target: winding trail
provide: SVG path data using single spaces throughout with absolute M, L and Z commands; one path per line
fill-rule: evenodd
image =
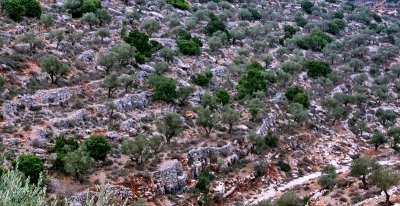
M 258 203 L 264 200 L 272 199 L 281 193 L 282 193 L 295 187 L 296 186 L 301 185 L 311 180 L 313 180 L 321 176 L 321 172 L 316 172 L 300 177 L 278 185 L 271 185 L 263 190 L 260 194 L 255 195 L 250 198 L 252 199 L 245 200 L 245 205 L 250 205 Z M 388 166 L 398 164 L 400 163 L 398 159 L 392 159 L 394 160 L 389 160 L 379 161 L 377 162 L 381 165 L 386 165 Z M 341 173 L 349 171 L 350 168 L 349 165 L 339 165 L 339 167 L 336 171 L 338 172 L 336 173 Z

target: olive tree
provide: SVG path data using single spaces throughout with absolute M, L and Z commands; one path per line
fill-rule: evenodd
M 164 60 L 168 62 L 172 62 L 174 58 L 175 54 L 175 52 L 171 49 L 167 47 L 163 47 L 160 51 L 160 55 Z
M 364 187 L 364 189 L 368 189 L 367 183 L 366 180 L 366 176 L 370 174 L 377 166 L 377 165 L 376 161 L 370 158 L 366 157 L 360 157 L 360 158 L 353 160 L 353 161 L 350 168 L 350 174 L 353 176 L 357 177 L 361 176 L 363 178 L 361 179 Z
M 125 74 L 121 75 L 118 79 L 121 84 L 125 89 L 125 93 L 128 93 L 129 89 L 129 88 L 133 87 L 135 83 L 135 79 L 134 75 L 128 74 Z
M 52 15 L 50 14 L 42 14 L 40 17 L 40 21 L 44 26 L 47 29 L 53 25 L 54 24 L 54 20 Z
M 383 132 L 378 131 L 373 134 L 371 139 L 369 143 L 374 145 L 376 151 L 377 151 L 379 146 L 388 142 L 388 140 L 385 135 L 385 134 L 381 133 Z
M 222 122 L 228 125 L 229 126 L 228 133 L 231 133 L 233 126 L 234 126 L 239 123 L 240 119 L 240 116 L 238 112 L 236 111 L 231 107 L 227 105 L 223 107 L 222 114 Z
M 159 132 L 163 134 L 168 144 L 170 141 L 173 137 L 178 135 L 181 134 L 184 128 L 184 127 L 179 114 L 175 113 L 167 113 L 161 120 L 157 122 L 157 127 Z
M 100 22 L 100 21 L 96 15 L 94 13 L 90 12 L 85 14 L 81 17 L 81 21 L 85 23 L 89 24 L 91 31 L 94 25 L 98 25 Z
M 154 19 L 143 20 L 141 27 L 142 25 L 142 27 L 150 37 L 151 37 L 153 33 L 160 30 L 161 26 L 159 22 L 160 21 L 158 21 Z
M 101 39 L 101 43 L 103 43 L 105 37 L 109 37 L 110 36 L 110 32 L 108 28 L 100 28 L 96 31 L 96 35 L 100 37 Z
M 52 55 L 48 55 L 42 59 L 41 66 L 42 71 L 48 73 L 51 79 L 51 83 L 56 84 L 58 80 L 62 77 L 66 75 L 70 72 L 70 67 L 59 60 L 56 56 Z
M 397 144 L 400 143 L 400 127 L 391 127 L 387 132 L 387 134 L 388 136 L 393 138 L 391 145 L 392 148 L 397 148 Z
M 28 43 L 30 51 L 34 51 L 36 48 L 40 48 L 43 47 L 43 42 L 39 37 L 38 39 L 37 35 L 32 32 L 28 32 L 20 36 L 17 40 L 17 42 L 19 42 Z
M 388 190 L 393 187 L 398 185 L 400 180 L 400 175 L 398 171 L 393 169 L 387 168 L 383 168 L 381 167 L 374 171 L 371 176 L 371 180 L 374 185 L 375 185 L 385 193 L 386 199 L 386 204 L 390 204 L 390 195 L 388 194 Z
M 102 81 L 100 85 L 102 87 L 107 89 L 108 98 L 111 98 L 113 93 L 113 91 L 114 93 L 117 89 L 121 84 L 121 83 L 118 79 L 118 75 L 114 73 L 105 77 Z
M 147 161 L 160 152 L 162 148 L 162 139 L 159 137 L 154 137 L 148 138 L 142 135 L 138 135 L 132 140 L 126 140 L 122 145 L 122 154 L 127 155 L 130 159 L 131 161 L 135 162 L 138 166 L 139 168 L 143 168 L 143 167 Z
M 212 130 L 216 125 L 219 122 L 220 118 L 218 114 L 210 109 L 210 107 L 200 107 L 197 109 L 197 113 L 198 117 L 196 121 L 196 124 L 199 126 L 203 127 L 206 133 L 207 137 L 209 137 Z
M 182 86 L 178 88 L 177 95 L 178 104 L 181 106 L 184 106 L 190 96 L 195 90 L 196 89 L 192 86 Z
M 337 178 L 336 168 L 332 165 L 327 165 L 323 168 L 322 173 L 322 174 L 318 180 L 319 185 L 323 188 L 326 189 L 330 189 L 334 187 L 336 183 L 336 176 Z
M 57 41 L 56 48 L 57 50 L 59 47 L 59 45 L 61 41 L 65 39 L 65 31 L 63 29 L 59 29 L 57 30 L 56 30 L 50 33 L 50 36 L 51 38 L 56 40 Z
M 99 20 L 99 25 L 102 26 L 106 23 L 106 24 L 111 22 L 112 18 L 112 17 L 105 8 L 101 8 L 103 9 L 97 9 L 95 13 L 96 16 Z
M 91 157 L 89 155 L 85 149 L 86 148 L 80 148 L 80 149 L 67 153 L 65 157 L 63 158 L 64 164 L 64 168 L 65 172 L 73 177 L 77 180 L 79 181 L 83 181 L 85 176 L 93 172 L 93 169 L 95 164 L 95 160 Z
M 250 113 L 252 117 L 251 120 L 254 121 L 257 119 L 259 114 L 263 111 L 262 107 L 262 103 L 258 98 L 254 98 L 247 101 L 246 104 Z

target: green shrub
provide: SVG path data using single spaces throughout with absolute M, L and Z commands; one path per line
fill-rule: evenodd
M 338 11 L 334 13 L 333 18 L 338 19 L 343 19 L 344 17 L 344 15 L 342 11 Z
M 299 198 L 295 192 L 291 191 L 289 191 L 280 196 L 280 197 L 276 202 L 276 206 L 302 206 L 304 205 L 302 199 Z
M 340 19 L 335 19 L 331 21 L 332 23 L 336 24 L 339 28 L 340 29 L 344 29 L 347 25 L 347 24 L 344 20 Z
M 5 5 L 5 10 L 8 16 L 15 21 L 21 21 L 23 16 L 25 15 L 26 9 L 23 5 L 21 1 L 22 0 L 8 0 Z
M 88 151 L 89 156 L 96 160 L 104 160 L 109 152 L 111 151 L 111 145 L 105 136 L 96 134 L 94 136 L 93 134 L 90 138 L 86 139 L 84 143 L 86 147 L 87 153 Z
M 135 55 L 135 59 L 136 63 L 141 64 L 145 64 L 146 60 L 146 56 L 142 54 L 138 53 Z
M 279 143 L 279 136 L 275 134 L 271 131 L 268 131 L 267 135 L 265 137 L 265 142 L 268 147 L 274 148 L 278 147 Z
M 201 53 L 199 44 L 195 41 L 194 40 L 190 40 L 178 39 L 177 42 L 178 47 L 181 52 L 186 55 L 199 55 Z
M 312 60 L 307 60 L 305 64 L 305 68 L 308 69 L 308 76 L 309 76 L 313 78 L 320 77 L 326 77 L 330 72 L 331 74 L 332 70 L 329 65 L 328 63 L 320 61 Z
M 89 12 L 96 13 L 97 10 L 102 8 L 101 1 L 102 0 L 83 0 L 82 2 L 82 6 L 81 11 L 82 9 L 82 14 L 89 13 Z
M 307 94 L 303 91 L 303 89 L 297 86 L 293 86 L 289 88 L 285 94 L 289 101 L 296 103 L 298 103 L 302 105 L 306 108 L 308 108 L 310 105 L 309 98 Z
M 230 101 L 230 96 L 228 92 L 224 90 L 220 89 L 222 90 L 218 90 L 215 95 L 216 96 L 216 100 L 217 102 L 223 104 L 221 105 L 225 105 L 229 103 Z
M 155 89 L 154 94 L 154 98 L 157 100 L 163 100 L 169 102 L 173 102 L 176 97 L 177 97 L 176 88 L 176 83 L 174 79 L 167 77 L 156 75 L 155 76 L 151 76 L 149 79 L 149 84 Z
M 310 105 L 310 103 L 308 95 L 305 93 L 299 93 L 298 95 L 297 93 L 293 99 L 293 102 L 296 103 L 298 103 L 302 105 L 306 108 L 308 108 Z
M 207 71 L 202 73 L 195 75 L 197 76 L 192 77 L 192 80 L 194 84 L 201 86 L 207 86 L 209 85 L 211 81 L 213 76 L 211 72 L 209 71 Z
M 66 152 L 66 150 L 70 150 L 72 151 L 78 149 L 79 145 L 79 143 L 73 138 L 65 138 L 65 136 L 59 136 L 57 137 L 56 138 L 56 143 L 54 147 L 52 148 L 51 152 L 58 152 L 56 153 L 62 152 Z M 66 148 L 67 147 L 69 148 Z
M 311 14 L 312 13 L 312 9 L 314 6 L 315 5 L 311 2 L 307 0 L 305 0 L 301 2 L 301 6 L 304 11 L 308 14 Z
M 205 28 L 206 34 L 210 36 L 214 34 L 215 32 L 220 31 L 221 31 L 227 34 L 227 35 L 229 39 L 229 32 L 227 30 L 225 25 L 223 21 L 218 18 L 218 17 L 213 14 L 210 14 L 210 20 L 206 26 Z
M 278 164 L 279 169 L 284 172 L 290 172 L 291 170 L 291 169 L 290 165 L 282 161 L 279 161 Z
M 66 138 L 63 136 L 60 136 L 56 137 L 56 143 L 54 147 L 49 150 L 49 152 L 57 152 L 55 160 L 53 161 L 52 168 L 53 169 L 61 171 L 64 171 L 64 161 L 63 159 L 69 151 L 70 152 L 77 150 L 79 147 L 79 143 L 73 138 Z
M 139 53 L 147 57 L 151 57 L 152 53 L 152 45 L 149 41 L 149 37 L 145 33 L 141 32 L 138 30 L 131 30 L 128 35 L 123 38 L 125 42 L 136 48 Z
M 167 3 L 170 4 L 176 8 L 183 10 L 188 10 L 190 8 L 190 4 L 185 0 L 167 0 Z
M 205 171 L 198 176 L 196 185 L 194 186 L 202 192 L 206 194 L 210 193 L 209 192 L 208 186 L 210 182 L 214 180 L 214 176 L 212 175 L 207 171 Z
M 5 84 L 5 80 L 3 76 L 0 74 L 0 91 L 2 89 Z
M 0 177 L 7 172 L 7 169 L 1 166 L 0 167 Z
M 334 35 L 338 35 L 340 32 L 340 30 L 338 26 L 333 22 L 329 22 L 328 25 L 328 32 Z
M 14 166 L 25 175 L 25 176 L 30 178 L 30 182 L 33 183 L 37 184 L 41 173 L 44 172 L 45 169 L 43 161 L 38 157 L 34 155 L 21 155 L 13 162 Z
M 330 36 L 323 32 L 318 30 L 317 30 L 315 31 L 314 31 L 309 35 L 299 39 L 297 42 L 297 45 L 302 49 L 306 49 L 306 50 L 310 49 L 314 51 L 322 51 L 322 50 L 326 45 L 330 44 L 333 40 Z
M 199 55 L 200 53 L 200 49 L 203 45 L 200 39 L 196 37 L 192 37 L 192 35 L 185 30 L 183 29 L 178 32 L 178 38 L 176 41 L 177 44 L 179 49 L 183 54 L 190 55 Z
M 298 86 L 295 85 L 287 89 L 286 93 L 285 94 L 286 98 L 290 101 L 293 101 L 294 97 L 298 94 L 300 93 L 304 93 L 303 89 Z
M 21 0 L 22 5 L 24 6 L 26 11 L 25 12 L 25 16 L 29 17 L 40 18 L 41 14 L 42 14 L 42 10 L 40 4 L 41 3 L 37 0 Z
M 101 9 L 102 8 L 101 1 L 99 0 L 67 0 L 64 5 L 64 7 L 69 11 L 67 12 L 71 13 L 73 18 L 78 18 L 82 17 L 83 14 L 88 13 L 90 12 L 95 13 L 97 9 Z
M 285 25 L 284 28 L 285 37 L 284 35 L 285 40 L 287 38 L 292 38 L 293 36 L 297 31 L 295 28 L 289 25 Z
M 337 35 L 341 32 L 339 31 L 343 29 L 346 27 L 346 22 L 344 20 L 340 19 L 336 19 L 332 20 L 332 21 L 328 23 L 328 32 L 332 34 Z
M 373 13 L 372 16 L 375 21 L 379 23 L 383 21 L 382 20 L 381 16 L 377 15 L 379 14 Z
M 52 169 L 60 171 L 64 171 L 64 158 L 67 154 L 68 153 L 61 152 L 56 154 L 56 157 L 52 163 Z
M 267 165 L 265 161 L 257 161 L 254 165 L 254 170 L 256 177 L 262 176 L 266 174 L 268 165 Z
M 151 52 L 153 53 L 157 52 L 157 51 L 162 49 L 163 47 L 161 43 L 157 41 L 153 40 L 148 41 L 150 42 L 151 48 Z
M 297 26 L 304 27 L 306 24 L 307 26 L 308 21 L 300 14 L 299 14 L 294 17 L 296 18 L 294 18 L 297 25 Z
M 253 62 L 248 66 L 247 67 L 246 72 L 241 78 L 237 87 L 238 93 L 238 99 L 242 99 L 247 96 L 252 96 L 255 92 L 260 91 L 265 91 L 267 88 L 267 82 L 265 78 L 263 70 L 265 69 L 257 62 Z

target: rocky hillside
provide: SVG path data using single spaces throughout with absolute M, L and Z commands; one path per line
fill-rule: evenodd
M 305 0 L 212 0 L 123 0 L 0 0 L 0 157 L 4 160 L 0 168 L 0 205 L 188 205 L 272 205 L 283 206 L 356 205 L 360 206 L 400 204 L 400 117 L 400 52 L 400 24 L 396 2 L 328 0 L 311 1 Z

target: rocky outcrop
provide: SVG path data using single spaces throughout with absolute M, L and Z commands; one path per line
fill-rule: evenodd
M 55 118 L 50 120 L 50 123 L 54 126 L 60 128 L 67 128 L 73 126 L 82 126 L 86 120 L 87 120 L 90 115 L 90 112 L 85 109 L 81 109 L 68 115 L 67 117 L 63 118 Z
M 157 194 L 161 194 L 160 195 L 169 193 L 172 194 L 176 194 L 181 191 L 186 186 L 186 182 L 188 178 L 187 174 L 183 171 L 181 163 L 177 160 L 176 159 L 174 160 L 170 160 L 162 163 L 159 167 L 158 171 L 154 172 L 153 174 L 153 178 L 157 188 Z
M 124 112 L 131 111 L 135 109 L 142 109 L 148 105 L 149 104 L 149 100 L 148 99 L 150 95 L 150 93 L 146 92 L 141 92 L 143 93 L 135 94 L 127 94 L 122 98 L 118 99 L 114 101 L 115 109 L 118 112 Z

